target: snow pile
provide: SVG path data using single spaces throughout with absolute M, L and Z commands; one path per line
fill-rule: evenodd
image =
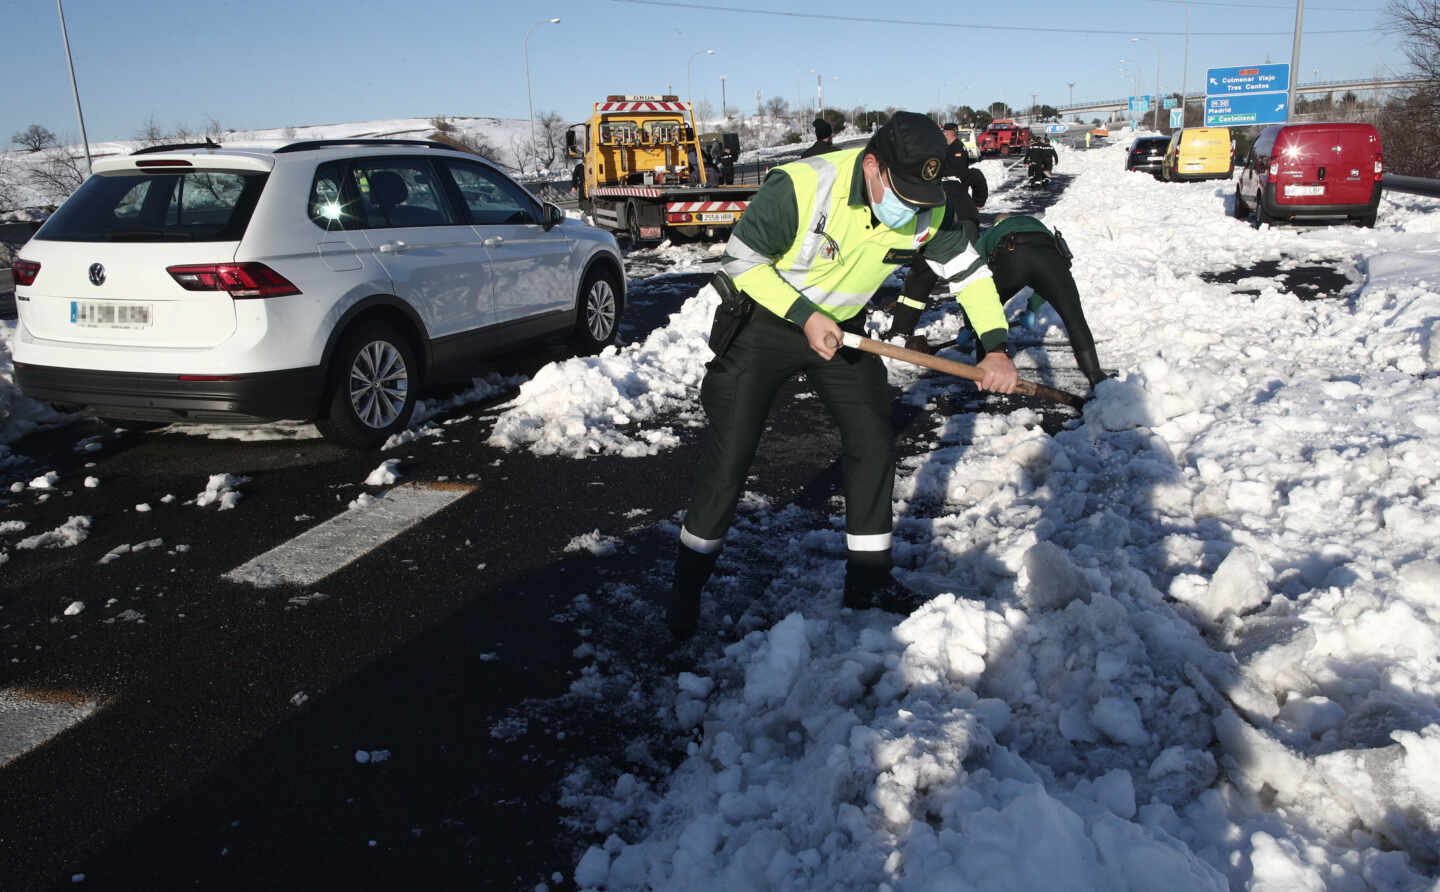
M 1098 388 L 1082 419 L 1052 438 L 1032 410 L 943 419 L 927 452 L 902 460 L 896 491 L 896 577 L 930 601 L 907 618 L 839 610 L 841 517 L 812 518 L 809 532 L 787 537 L 792 512 L 750 497 L 727 541 L 727 553 L 780 549 L 773 578 L 731 562 L 709 587 L 692 668 L 656 703 L 689 755 L 673 773 L 656 775 L 641 754 L 607 780 L 577 771 L 568 798 L 596 838 L 574 868 L 576 885 L 598 888 L 935 889 L 1087 889 L 1432 889 L 1440 859 L 1440 488 L 1434 320 L 1440 317 L 1440 220 L 1435 201 L 1386 196 L 1376 231 L 1337 227 L 1252 229 L 1228 216 L 1229 185 L 1165 183 L 1123 172 L 1123 145 L 1063 157 L 1075 181 L 1047 215 L 1076 249 L 1075 271 L 1104 364 L 1122 372 Z M 1353 286 L 1342 298 L 1302 303 L 1278 278 L 1256 275 L 1232 287 L 1199 276 L 1268 261 L 1354 264 Z M 891 367 L 909 400 L 927 406 L 954 385 Z M 613 435 L 599 420 L 570 434 L 570 448 Z M 1044 371 L 1052 355 L 1029 350 L 1017 362 Z M 932 332 L 954 323 L 949 313 L 926 316 Z
M 619 348 L 607 347 L 598 356 L 573 358 L 546 366 L 520 388 L 520 394 L 495 424 L 489 444 L 509 448 L 528 448 L 539 454 L 558 454 L 576 457 L 604 453 L 632 456 L 650 455 L 678 444 L 678 437 L 669 426 L 648 427 L 644 425 L 694 400 L 710 354 L 706 344 L 718 296 L 708 285 L 671 317 L 668 325 L 655 329 L 644 342 Z

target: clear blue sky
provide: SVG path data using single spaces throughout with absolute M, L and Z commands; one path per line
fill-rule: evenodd
M 1033 94 L 1049 105 L 1075 101 L 1113 98 L 1154 91 L 1157 64 L 1163 93 L 1180 89 L 1187 4 L 1165 0 L 901 5 L 845 0 L 680 0 L 653 3 L 622 0 L 552 0 L 401 3 L 366 0 L 253 0 L 249 2 L 68 0 L 65 13 L 90 140 L 131 138 L 152 117 L 164 128 L 180 123 L 201 131 L 211 116 L 227 127 L 248 129 L 441 114 L 525 118 L 528 112 L 522 42 L 530 25 L 558 15 L 562 23 L 535 26 L 528 43 L 535 112 L 554 110 L 569 121 L 583 119 L 595 99 L 612 92 L 687 92 L 687 72 L 693 71 L 694 97 L 720 107 L 722 82 L 730 105 L 753 111 L 757 94 L 813 103 L 817 71 L 823 75 L 826 106 L 898 107 L 921 111 L 950 104 L 1028 106 Z M 0 140 L 36 122 L 77 143 L 79 137 L 55 4 L 46 0 L 22 0 L 6 6 L 4 36 L 9 88 L 0 102 Z M 1306 5 L 1299 80 L 1337 80 L 1403 73 L 1407 67 L 1395 36 L 1380 30 L 1384 0 L 1320 0 Z M 1284 0 L 1191 2 L 1188 85 L 1198 91 L 1206 68 L 1290 60 L 1295 4 Z

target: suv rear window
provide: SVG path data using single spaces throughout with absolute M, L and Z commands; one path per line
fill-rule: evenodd
M 46 240 L 90 242 L 178 242 L 237 241 L 243 236 L 268 175 L 262 172 L 189 170 L 184 172 L 154 172 L 93 176 L 48 220 L 35 237 Z

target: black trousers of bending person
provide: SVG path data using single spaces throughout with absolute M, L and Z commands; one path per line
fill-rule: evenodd
M 732 519 L 777 393 L 785 382 L 803 371 L 832 417 L 841 436 L 849 575 L 856 575 L 856 566 L 873 569 L 873 584 L 882 585 L 889 577 L 895 454 L 890 392 L 883 363 L 874 355 L 843 348 L 827 362 L 810 348 L 802 329 L 757 306 L 724 354 L 710 361 L 701 389 L 702 404 L 709 422 L 694 490 L 685 517 L 681 540 L 682 566 L 688 553 L 706 555 L 717 554 Z M 863 332 L 863 313 L 841 325 L 845 331 Z M 681 584 L 695 585 L 693 575 Z
M 990 258 L 989 265 L 997 290 L 1004 302 L 1027 286 L 1056 310 L 1064 324 L 1078 367 L 1093 388 L 1105 376 L 1097 357 L 1093 336 L 1084 315 L 1077 286 L 1070 271 L 1070 263 L 1059 251 L 1050 235 L 1038 232 L 1021 233 L 1006 237 Z
M 1078 366 L 1093 388 L 1104 377 L 1097 356 L 1093 337 L 1082 309 L 1078 290 L 1070 271 L 1070 264 L 1055 246 L 1052 236 L 1039 232 L 1022 232 L 1006 237 L 988 261 L 994 283 L 1003 303 L 1027 286 L 1057 310 L 1065 327 Z M 917 301 L 926 301 L 938 277 L 923 260 L 912 265 L 902 288 L 902 295 Z

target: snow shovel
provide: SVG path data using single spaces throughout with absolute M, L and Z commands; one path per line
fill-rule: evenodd
M 975 366 L 937 357 L 920 351 L 912 350 L 847 332 L 842 339 L 844 346 L 902 361 L 970 380 L 978 384 L 985 374 Z M 1085 401 L 1083 397 L 1021 379 L 1016 384 L 1016 392 L 1057 402 L 1079 409 L 1083 408 Z M 835 346 L 832 336 L 827 342 L 829 346 Z

